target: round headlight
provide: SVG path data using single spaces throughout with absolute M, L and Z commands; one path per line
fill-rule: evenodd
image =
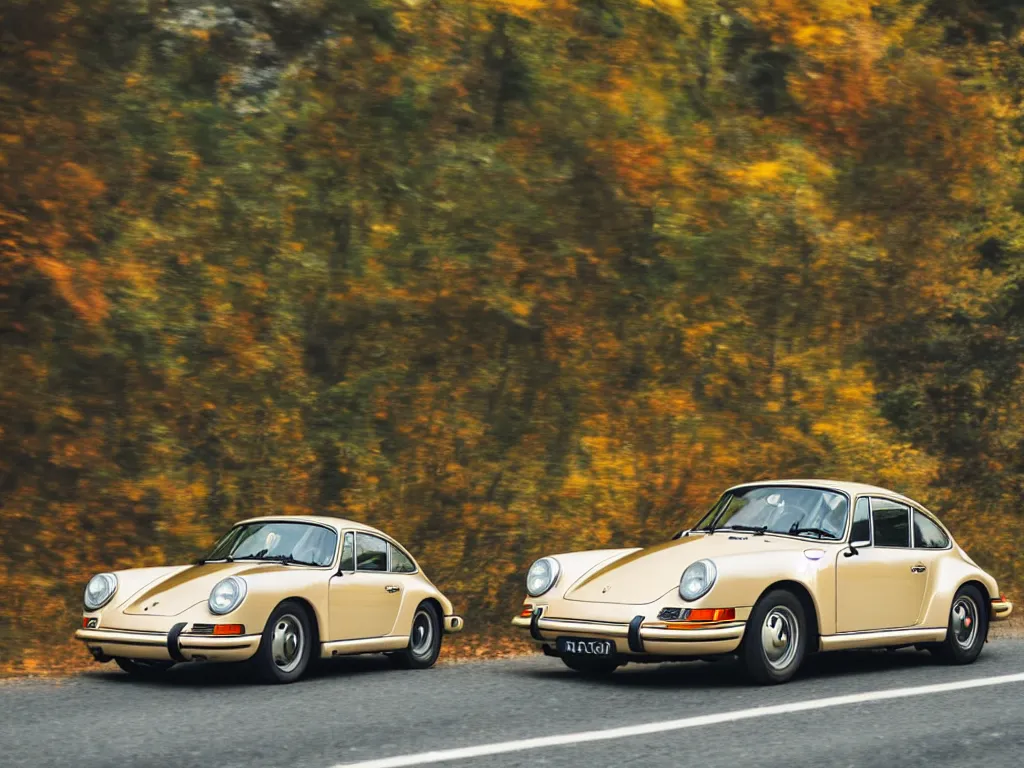
M 94 611 L 104 606 L 113 597 L 118 583 L 116 575 L 109 573 L 102 573 L 95 576 L 88 582 L 84 594 L 84 605 L 87 610 Z
M 247 590 L 245 581 L 240 578 L 233 576 L 222 580 L 216 584 L 210 594 L 208 603 L 210 611 L 217 615 L 226 614 L 236 609 L 245 598 Z
M 717 576 L 717 570 L 714 564 L 709 560 L 701 560 L 692 564 L 685 569 L 680 580 L 679 593 L 682 598 L 687 601 L 693 601 L 705 595 L 712 588 Z
M 554 558 L 546 557 L 534 562 L 530 568 L 527 577 L 527 591 L 530 596 L 537 597 L 548 591 L 556 582 L 560 570 L 558 562 Z

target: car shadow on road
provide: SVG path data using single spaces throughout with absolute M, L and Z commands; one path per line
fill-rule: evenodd
M 85 674 L 89 678 L 117 684 L 150 685 L 158 687 L 207 688 L 261 685 L 260 680 L 247 663 L 197 663 L 178 664 L 157 678 L 138 679 L 121 671 L 112 663 L 100 671 L 92 671 Z M 351 677 L 370 673 L 377 674 L 396 669 L 384 655 L 366 655 L 321 659 L 313 663 L 299 684 L 320 679 Z
M 632 664 L 610 676 L 601 678 L 585 677 L 560 665 L 557 660 L 551 658 L 552 667 L 532 669 L 525 673 L 539 679 L 577 680 L 582 682 L 620 687 L 653 688 L 715 688 L 748 687 L 753 685 L 736 657 L 724 657 L 715 661 L 670 662 L 657 664 Z M 793 681 L 836 679 L 852 675 L 862 676 L 877 673 L 885 673 L 940 666 L 929 653 L 905 649 L 897 651 L 876 650 L 864 651 L 844 651 L 816 654 L 806 660 Z

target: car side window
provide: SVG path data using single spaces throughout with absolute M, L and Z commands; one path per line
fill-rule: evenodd
M 345 532 L 343 540 L 342 551 L 340 563 L 340 570 L 345 571 L 355 571 L 354 546 L 354 537 L 352 532 Z
M 919 511 L 913 510 L 913 519 L 914 545 L 917 548 L 938 549 L 943 549 L 949 546 L 950 542 L 949 538 L 943 530 L 933 521 Z
M 386 572 L 388 568 L 388 543 L 379 537 L 359 532 L 356 536 L 356 568 L 360 571 L 371 571 Z
M 871 502 L 874 543 L 875 547 L 910 548 L 910 521 L 909 508 L 899 503 L 883 499 L 872 498 Z
M 391 558 L 390 563 L 390 571 L 396 573 L 415 573 L 416 567 L 407 555 L 398 548 L 393 545 L 389 545 Z
M 870 522 L 870 504 L 868 498 L 862 497 L 857 500 L 855 508 L 853 521 L 849 540 L 851 543 L 866 542 L 870 544 L 872 540 Z

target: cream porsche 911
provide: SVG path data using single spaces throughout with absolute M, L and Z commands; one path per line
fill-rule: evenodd
M 249 660 L 259 675 L 271 682 L 290 682 L 299 678 L 314 658 L 383 651 L 404 668 L 428 668 L 438 659 L 443 634 L 461 631 L 464 620 L 453 612 L 452 603 L 432 584 L 406 549 L 379 529 L 336 517 L 258 517 L 238 523 L 217 543 L 206 557 L 191 565 L 143 568 L 98 574 L 85 587 L 83 625 L 76 633 L 98 662 L 116 661 L 128 674 L 156 676 L 177 663 L 191 661 L 231 662 Z
M 792 677 L 808 653 L 841 649 L 916 646 L 956 665 L 974 662 L 985 644 L 990 622 L 1009 618 L 1013 605 L 999 593 L 995 579 L 976 565 L 933 514 L 915 501 L 882 488 L 846 482 L 799 480 L 749 483 L 729 489 L 693 528 L 680 532 L 671 541 L 645 549 L 598 550 L 555 555 L 536 560 L 527 574 L 527 599 L 513 624 L 575 671 L 604 675 L 629 662 L 682 660 L 737 654 L 751 677 L 761 683 L 781 683 Z

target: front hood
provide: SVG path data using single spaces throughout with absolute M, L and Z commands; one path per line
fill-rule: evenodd
M 636 551 L 590 573 L 571 586 L 564 599 L 589 602 L 643 604 L 654 602 L 671 590 L 677 589 L 683 570 L 697 560 L 718 558 L 743 554 L 757 555 L 788 550 L 803 550 L 816 546 L 813 542 L 790 539 L 769 535 L 755 536 L 734 532 L 720 531 L 710 536 L 697 534 Z
M 219 581 L 230 576 L 250 576 L 285 571 L 289 566 L 272 563 L 247 562 L 243 563 L 211 563 L 191 566 L 169 574 L 164 578 L 148 584 L 129 598 L 122 608 L 123 613 L 130 615 L 175 616 L 197 604 L 208 600 L 211 590 Z

